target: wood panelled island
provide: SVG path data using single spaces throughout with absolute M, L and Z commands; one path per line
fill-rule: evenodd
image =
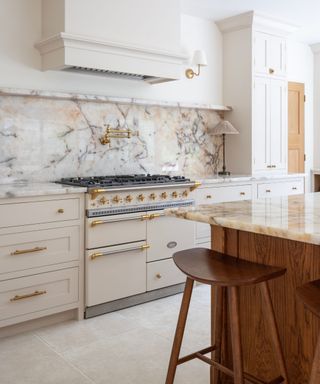
M 216 204 L 167 210 L 165 214 L 181 218 L 211 224 L 212 236 L 212 249 L 246 260 L 287 268 L 286 275 L 271 282 L 270 287 L 282 344 L 284 349 L 290 384 L 308 384 L 315 348 L 320 327 L 320 321 L 303 307 L 296 295 L 296 288 L 309 281 L 320 278 L 320 192 L 302 195 Z M 240 289 L 241 327 L 245 370 L 267 382 L 273 379 L 278 371 L 278 365 L 275 359 L 266 325 L 259 290 L 255 287 L 245 287 Z M 226 324 L 224 346 L 223 361 L 231 367 L 230 347 L 228 339 L 229 330 Z M 227 383 L 228 379 L 224 376 L 220 382 Z

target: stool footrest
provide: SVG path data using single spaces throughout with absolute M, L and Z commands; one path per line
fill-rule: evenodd
M 229 368 L 210 358 L 204 355 L 215 350 L 216 350 L 216 346 L 211 346 L 201 350 L 185 356 L 179 359 L 177 364 L 179 365 L 194 359 L 197 358 L 202 361 L 216 368 L 216 369 L 229 376 L 234 377 L 234 372 Z M 269 382 L 267 382 L 255 377 L 252 375 L 244 372 L 244 378 L 246 383 L 253 384 L 281 384 L 286 380 L 281 376 L 278 377 Z
M 201 350 L 185 356 L 179 359 L 177 364 L 179 365 L 199 357 L 199 355 L 201 356 L 213 351 L 216 349 L 216 346 L 211 346 L 206 348 L 205 348 Z

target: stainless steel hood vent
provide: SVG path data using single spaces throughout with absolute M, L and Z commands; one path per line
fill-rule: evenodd
M 169 81 L 172 79 L 160 79 L 156 77 L 139 75 L 140 74 L 134 74 L 125 72 L 121 72 L 108 70 L 92 68 L 76 66 L 72 66 L 70 67 L 65 68 L 62 70 L 67 72 L 82 73 L 86 73 L 88 74 L 101 76 L 102 75 L 111 78 L 125 79 L 139 81 L 143 81 L 152 84 L 154 84 L 165 81 L 165 80 Z

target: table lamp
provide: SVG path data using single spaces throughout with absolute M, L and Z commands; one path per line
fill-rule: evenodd
M 223 139 L 223 167 L 221 172 L 218 172 L 218 175 L 222 176 L 226 176 L 230 175 L 230 172 L 226 171 L 225 156 L 225 135 L 228 134 L 239 134 L 239 132 L 229 121 L 225 120 L 221 120 L 214 128 L 210 130 L 211 133 L 215 135 L 222 135 Z

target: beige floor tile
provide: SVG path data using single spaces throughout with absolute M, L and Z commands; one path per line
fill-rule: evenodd
M 82 375 L 78 370 L 74 368 L 54 352 L 37 337 L 30 334 L 25 334 L 0 340 L 0 380 L 1 384 L 86 384 L 92 384 L 92 381 Z
M 81 321 L 68 321 L 60 324 L 47 327 L 38 330 L 36 333 L 39 337 L 47 343 L 55 350 L 59 352 L 63 352 L 73 348 L 77 348 L 82 346 L 86 346 L 91 343 L 99 341 L 107 337 L 117 335 L 137 327 L 137 325 L 129 319 L 116 312 Z
M 65 358 L 81 370 L 98 384 L 164 384 L 171 347 L 171 343 L 167 340 L 147 329 L 139 328 L 103 341 L 91 344 L 87 347 L 80 348 L 64 353 Z M 205 365 L 194 362 L 179 368 L 177 375 L 177 379 L 175 384 L 207 384 L 208 373 L 208 369 Z

